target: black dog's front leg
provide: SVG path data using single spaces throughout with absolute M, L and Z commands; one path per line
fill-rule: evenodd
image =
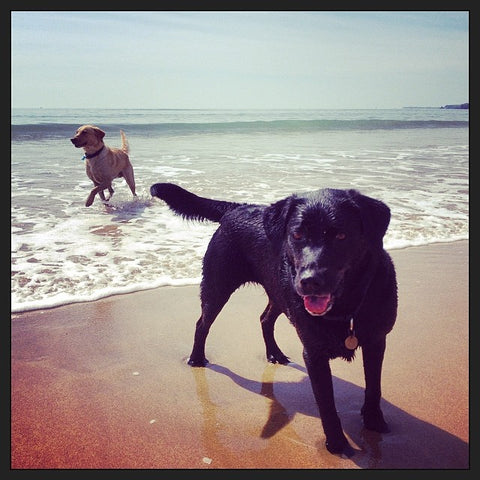
M 389 433 L 389 427 L 385 421 L 380 407 L 381 393 L 381 377 L 382 367 L 386 343 L 386 338 L 384 337 L 376 342 L 368 343 L 362 346 L 363 360 L 365 379 L 365 400 L 361 410 L 365 428 L 382 433 Z
M 317 355 L 313 356 L 304 349 L 303 354 L 304 359 L 311 382 L 314 395 L 319 408 L 320 416 L 326 438 L 326 448 L 331 453 L 344 454 L 349 457 L 353 455 L 354 451 L 348 442 L 343 432 L 340 420 L 337 414 L 335 404 L 332 378 L 330 366 L 328 358 Z

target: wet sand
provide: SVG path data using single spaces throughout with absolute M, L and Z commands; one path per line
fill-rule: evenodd
M 364 430 L 359 412 L 363 401 L 363 372 L 360 350 L 354 362 L 331 361 L 337 408 L 346 434 L 357 452 L 351 459 L 328 454 L 318 413 L 303 362 L 301 345 L 294 329 L 283 315 L 277 320 L 276 337 L 280 346 L 293 362 L 286 366 L 266 363 L 259 319 L 267 301 L 261 287 L 250 285 L 235 292 L 213 326 L 207 342 L 208 368 L 193 368 L 185 364 L 193 342 L 194 325 L 200 314 L 198 286 L 161 288 L 85 303 L 11 315 L 11 469 L 442 469 L 469 469 L 469 368 L 468 241 L 391 251 L 399 282 L 399 312 L 395 329 L 388 335 L 383 374 L 382 409 L 392 432 L 380 434 Z

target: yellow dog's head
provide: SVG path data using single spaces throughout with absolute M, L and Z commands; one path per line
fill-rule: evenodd
M 103 143 L 103 138 L 106 133 L 99 128 L 93 125 L 84 125 L 78 128 L 73 138 L 70 139 L 73 144 L 76 148 L 87 147 L 94 147 L 99 145 Z

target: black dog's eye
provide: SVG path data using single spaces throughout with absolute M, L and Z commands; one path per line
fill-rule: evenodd
M 296 230 L 292 232 L 292 238 L 295 240 L 301 240 L 305 237 L 304 236 L 303 232 L 299 231 L 300 230 Z
M 346 234 L 343 232 L 339 232 L 337 233 L 335 238 L 339 240 L 344 240 L 346 238 Z

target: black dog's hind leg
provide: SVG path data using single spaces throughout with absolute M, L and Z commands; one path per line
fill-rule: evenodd
M 229 295 L 221 301 L 217 301 L 213 305 L 202 301 L 202 314 L 196 324 L 196 328 L 194 336 L 194 345 L 188 361 L 189 365 L 197 367 L 205 367 L 208 363 L 205 354 L 205 346 L 207 337 L 211 326 L 225 304 L 228 301 Z
M 194 366 L 206 366 L 208 362 L 205 356 L 205 343 L 211 326 L 222 309 L 229 299 L 231 295 L 243 282 L 236 280 L 232 277 L 227 278 L 223 278 L 218 272 L 214 273 L 209 262 L 204 262 L 204 274 L 201 285 L 201 290 L 200 294 L 201 300 L 201 316 L 197 322 L 194 337 L 194 342 L 192 351 L 187 364 Z M 208 249 L 206 254 L 209 256 Z
M 245 269 L 243 259 L 232 257 L 232 247 L 225 237 L 224 232 L 220 226 L 211 239 L 203 260 L 203 276 L 200 288 L 200 293 L 202 314 L 196 325 L 193 348 L 188 363 L 193 366 L 205 366 L 208 362 L 205 356 L 205 343 L 211 326 L 233 292 L 242 285 L 250 280 L 249 272 Z
M 381 393 L 381 377 L 382 367 L 387 338 L 383 337 L 379 342 L 362 345 L 362 350 L 365 379 L 365 400 L 361 410 L 365 428 L 382 433 L 389 433 L 389 427 L 385 421 L 380 407 Z
M 262 315 L 261 313 L 260 319 L 264 341 L 266 348 L 266 354 L 268 362 L 274 363 L 287 364 L 289 363 L 289 358 L 285 356 L 278 346 L 274 337 L 274 326 L 278 316 L 282 313 L 270 300 Z

